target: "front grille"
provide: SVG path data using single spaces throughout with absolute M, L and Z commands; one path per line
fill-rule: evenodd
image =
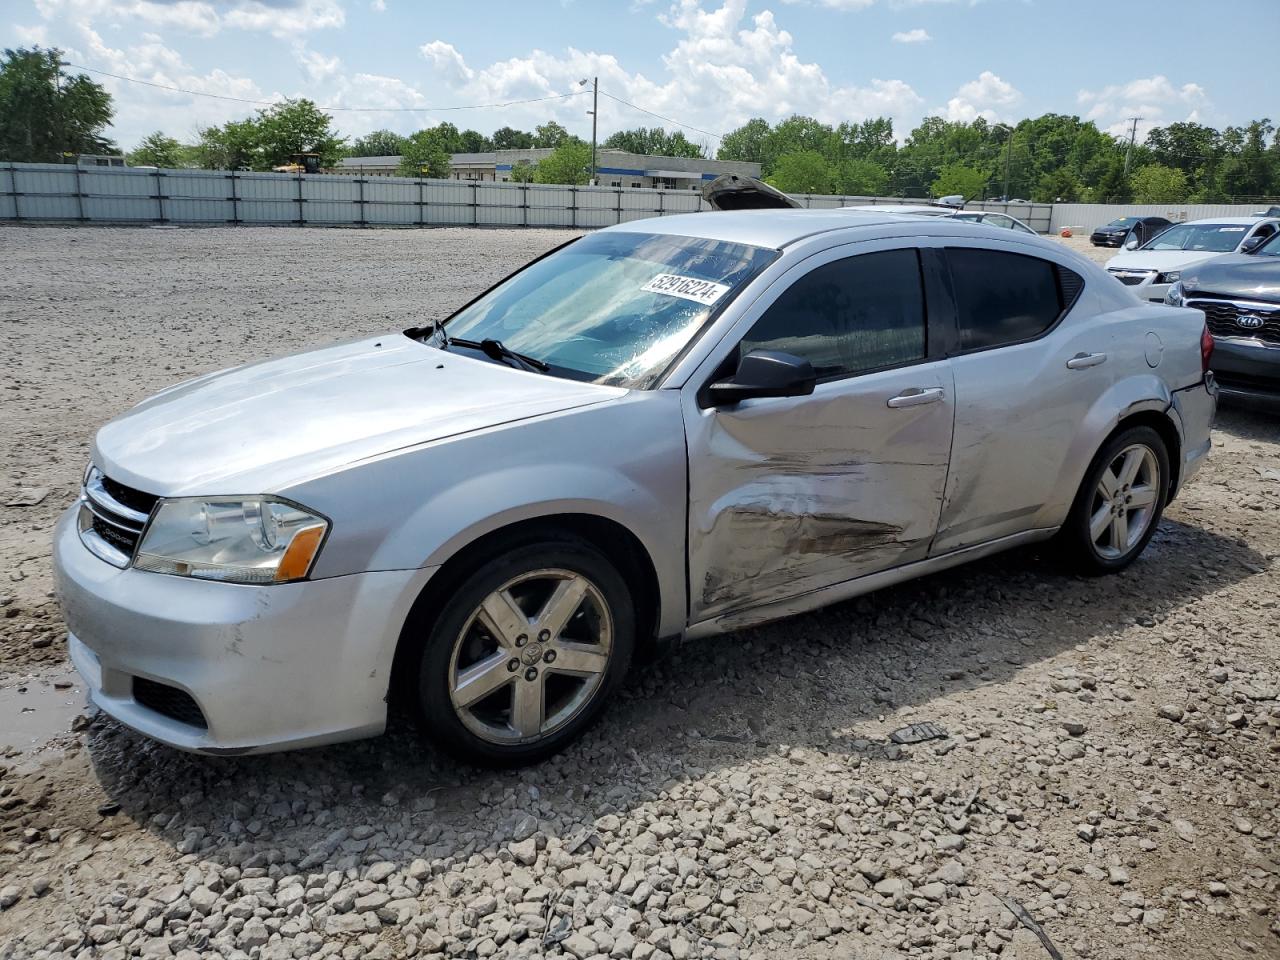
M 178 688 L 144 678 L 135 676 L 132 681 L 133 697 L 138 704 L 175 721 L 203 730 L 207 730 L 207 722 L 199 706 L 191 695 Z
M 1139 285 L 1149 277 L 1150 273 L 1134 274 L 1127 274 L 1113 273 L 1112 275 L 1122 283 L 1126 285 Z
M 153 495 L 124 485 L 105 476 L 95 467 L 89 467 L 82 490 L 79 523 L 81 540 L 94 554 L 118 567 L 126 567 L 130 561 L 152 510 L 159 498 Z
M 1211 334 L 1221 337 L 1253 338 L 1267 343 L 1280 344 L 1280 304 L 1270 304 L 1212 299 L 1202 299 L 1198 297 L 1188 300 L 1186 305 L 1202 310 L 1206 317 L 1206 323 Z M 1249 318 L 1261 318 L 1262 326 L 1252 327 L 1241 326 L 1237 321 L 1241 316 Z

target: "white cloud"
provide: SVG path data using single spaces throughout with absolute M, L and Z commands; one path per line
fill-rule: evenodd
M 31 26 L 16 25 L 12 28 L 19 45 L 24 46 L 37 45 L 46 47 L 50 46 L 48 31 L 45 25 L 38 24 Z
M 370 6 L 373 11 L 380 13 L 385 12 L 387 8 L 385 0 L 371 0 Z
M 908 44 L 921 43 L 929 41 L 932 39 L 926 30 L 922 28 L 916 28 L 911 30 L 902 32 L 895 32 L 891 38 L 894 42 Z
M 962 85 L 944 107 L 934 111 L 949 121 L 971 122 L 979 117 L 998 122 L 1004 115 L 998 108 L 1012 107 L 1022 99 L 1022 94 L 1014 86 L 990 71 L 983 71 L 977 79 Z
M 918 117 L 923 101 L 907 82 L 895 79 L 872 79 L 865 86 L 835 85 L 819 64 L 800 59 L 791 36 L 768 9 L 748 17 L 745 0 L 723 0 L 720 6 L 707 8 L 698 0 L 677 0 L 658 20 L 677 35 L 675 45 L 661 58 L 665 73 L 660 79 L 626 69 L 614 56 L 572 48 L 556 53 L 541 50 L 480 66 L 468 63 L 460 50 L 440 39 L 419 47 L 434 69 L 433 102 L 441 103 L 440 83 L 457 102 L 485 103 L 574 93 L 581 78 L 599 76 L 601 90 L 717 135 L 728 131 L 756 115 L 775 120 L 800 112 L 830 123 L 884 115 L 894 117 L 897 132 L 904 134 Z M 510 108 L 497 120 L 491 114 L 473 121 L 478 125 L 530 125 L 554 118 L 579 134 L 590 130 L 582 99 L 573 98 Z M 601 95 L 600 122 L 604 130 L 665 123 Z M 685 129 L 691 140 L 707 139 L 700 133 Z
M 326 57 L 318 52 L 307 48 L 300 44 L 295 46 L 294 51 L 295 58 L 308 74 L 312 81 L 319 82 L 335 76 L 339 73 L 342 61 L 338 56 Z
M 1197 122 L 1212 105 L 1203 87 L 1193 81 L 1177 86 L 1162 74 L 1105 87 L 1098 90 L 1080 90 L 1077 95 L 1077 103 L 1086 110 L 1084 118 L 1095 122 L 1103 130 L 1115 136 L 1129 137 L 1131 127 L 1131 117 L 1139 117 L 1137 136 L 1140 142 L 1153 127 L 1180 120 Z
M 65 17 L 73 23 L 87 25 L 102 23 L 117 25 L 137 21 L 151 27 L 172 28 L 204 36 L 211 36 L 226 28 L 268 32 L 281 37 L 293 36 L 319 29 L 341 27 L 345 22 L 345 14 L 338 0 L 164 0 L 33 0 L 37 9 L 46 19 Z

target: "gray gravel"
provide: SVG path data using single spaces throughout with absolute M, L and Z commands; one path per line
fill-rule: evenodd
M 632 678 L 604 722 L 567 754 L 521 773 L 477 773 L 434 755 L 398 719 L 382 739 L 280 756 L 234 760 L 190 757 L 150 743 L 103 717 L 85 718 L 37 752 L 0 761 L 0 957 L 303 957 L 848 958 L 1048 958 L 1035 927 L 1067 958 L 1280 957 L 1280 700 L 1280 481 L 1280 420 L 1229 409 L 1221 415 L 1211 463 L 1173 507 L 1143 560 L 1121 577 L 1087 581 L 1060 573 L 1049 547 L 1006 555 L 778 624 L 688 646 Z M 49 596 L 48 535 L 54 516 L 74 495 L 92 429 L 157 388 L 208 369 L 427 320 L 452 308 L 508 269 L 570 236 L 538 231 L 0 228 L 4 483 L 0 507 L 0 692 L 64 666 L 61 626 Z M 901 746 L 889 734 L 921 720 L 939 724 L 946 737 Z

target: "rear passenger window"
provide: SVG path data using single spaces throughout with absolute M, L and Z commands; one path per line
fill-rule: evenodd
M 924 359 L 926 352 L 925 313 L 919 262 L 915 249 L 870 253 L 824 264 L 798 279 L 771 305 L 740 344 L 742 356 L 756 349 L 779 350 L 809 359 L 819 377 L 847 375 Z
M 968 350 L 994 347 L 1034 339 L 1054 324 L 1063 311 L 1064 299 L 1059 280 L 1059 269 L 1053 263 L 1035 257 L 998 251 L 968 248 L 948 248 L 947 253 L 957 303 L 961 349 Z M 1077 276 L 1069 271 L 1061 270 L 1077 280 Z

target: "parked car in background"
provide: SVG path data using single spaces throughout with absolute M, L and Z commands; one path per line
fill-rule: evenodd
M 1231 253 L 1249 253 L 1280 229 L 1280 218 L 1235 217 L 1202 219 L 1174 225 L 1140 246 L 1131 240 L 1126 242 L 1124 251 L 1109 260 L 1105 269 L 1123 284 L 1131 287 L 1136 295 L 1152 302 L 1163 302 L 1170 286 L 1181 278 L 1182 270 L 1216 256 Z
M 1250 254 L 1223 255 L 1183 271 L 1180 281 L 1172 285 L 1165 300 L 1168 304 L 1192 307 L 1203 311 L 1215 344 L 1212 366 L 1223 395 L 1280 409 L 1280 233 L 1275 234 Z
M 1022 544 L 1058 537 L 1058 551 L 1089 575 L 1125 570 L 1147 546 L 1165 508 L 1207 456 L 1215 399 L 1199 312 L 1136 303 L 1102 269 L 1055 242 L 981 224 L 840 210 L 749 209 L 634 221 L 588 234 L 531 263 L 441 322 L 202 376 L 162 392 L 101 427 L 93 441 L 80 497 L 57 525 L 54 556 L 71 657 L 99 708 L 145 734 L 183 749 L 228 756 L 331 742 L 382 732 L 391 695 L 410 706 L 426 735 L 468 762 L 510 766 L 550 756 L 583 733 L 618 689 L 635 653 L 670 638 L 710 636 L 795 614 Z
M 1171 225 L 1172 221 L 1162 217 L 1154 216 L 1141 217 L 1131 216 L 1118 218 L 1094 229 L 1090 236 L 1092 246 L 1118 247 L 1122 246 L 1131 233 L 1137 232 L 1140 245 Z

